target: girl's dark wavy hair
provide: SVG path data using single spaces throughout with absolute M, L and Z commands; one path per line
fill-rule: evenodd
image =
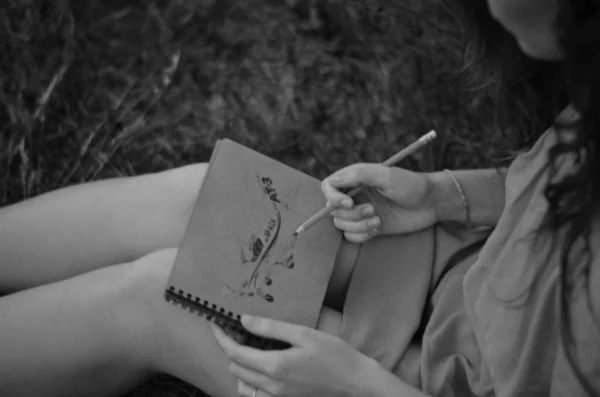
M 550 149 L 548 162 L 549 180 L 544 193 L 548 203 L 548 210 L 542 230 L 552 233 L 553 238 L 561 238 L 560 250 L 560 306 L 561 342 L 570 365 L 581 384 L 589 395 L 599 395 L 574 359 L 575 343 L 571 328 L 568 302 L 573 290 L 573 278 L 582 276 L 585 282 L 576 284 L 584 288 L 589 304 L 589 274 L 591 263 L 590 241 L 592 221 L 598 214 L 600 201 L 600 0 L 561 0 L 560 11 L 554 27 L 565 58 L 560 62 L 551 63 L 533 60 L 524 55 L 513 38 L 490 14 L 486 0 L 446 0 L 449 6 L 460 13 L 461 20 L 466 22 L 465 36 L 469 38 L 465 51 L 464 70 L 469 88 L 488 91 L 495 99 L 495 121 L 500 132 L 516 139 L 523 148 L 529 147 L 549 126 L 554 125 L 562 138 Z M 567 122 L 554 121 L 560 110 L 570 102 L 581 117 L 577 121 Z M 568 155 L 574 159 L 574 169 L 565 175 L 559 175 L 561 159 Z

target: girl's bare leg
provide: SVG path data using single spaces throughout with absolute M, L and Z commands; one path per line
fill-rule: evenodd
M 121 323 L 126 320 L 119 318 L 124 304 L 123 276 L 126 265 L 108 267 L 67 280 L 19 292 L 0 299 L 0 396 L 103 396 L 133 385 L 143 376 L 144 365 L 131 351 L 130 341 L 122 331 Z M 134 327 L 139 318 L 130 317 L 127 321 Z
M 165 372 L 191 383 L 214 397 L 236 395 L 237 383 L 228 370 L 228 361 L 216 343 L 212 332 L 205 320 L 173 306 L 165 301 L 162 296 L 177 250 L 171 249 L 151 254 L 131 263 L 107 267 L 63 281 L 27 290 L 0 299 L 0 352 L 0 395 L 8 397 L 17 396 L 110 396 L 125 391 L 155 372 Z M 324 308 L 320 326 L 333 334 L 341 322 L 339 314 Z
M 111 264 L 128 262 L 154 251 L 179 245 L 191 213 L 206 170 L 206 164 L 195 164 L 159 173 L 101 181 L 73 186 L 55 191 L 0 209 L 0 294 L 21 290 L 61 280 Z

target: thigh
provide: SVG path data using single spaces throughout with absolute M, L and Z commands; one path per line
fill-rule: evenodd
M 144 365 L 131 354 L 133 347 L 119 325 L 118 309 L 123 302 L 121 284 L 124 266 L 111 266 L 62 281 L 30 289 L 9 295 L 0 299 L 0 396 L 64 396 L 68 395 L 107 396 L 124 392 L 146 377 L 143 369 Z M 126 321 L 135 328 L 135 318 Z
M 464 247 L 483 239 L 489 235 L 489 230 L 475 231 L 471 232 L 452 225 L 440 224 L 431 228 L 410 234 L 378 237 L 362 245 L 352 243 L 344 239 L 338 252 L 323 305 L 341 312 L 343 308 L 349 286 L 358 262 L 362 263 L 361 267 L 368 267 L 370 263 L 379 263 L 378 268 L 383 268 L 385 273 L 392 278 L 406 275 L 413 266 L 417 268 L 426 269 L 431 267 L 430 282 L 433 287 L 445 273 L 449 258 Z M 403 272 L 392 269 L 402 266 L 407 269 Z
M 343 309 L 343 321 L 340 336 L 358 350 L 371 357 L 375 357 L 385 367 L 391 369 L 403 355 L 427 319 L 426 315 L 431 303 L 431 296 L 439 279 L 443 277 L 450 259 L 457 252 L 482 237 L 478 234 L 449 229 L 439 223 L 434 227 L 410 234 L 378 237 L 363 245 L 356 259 L 345 294 Z
M 191 214 L 207 168 L 206 164 L 195 164 L 163 172 L 126 178 L 118 178 L 77 185 L 58 190 L 0 209 L 0 251 L 2 255 L 0 266 L 0 292 L 12 292 L 62 280 L 109 265 L 131 261 L 150 252 L 179 245 Z

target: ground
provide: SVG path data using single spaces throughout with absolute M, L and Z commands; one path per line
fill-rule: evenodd
M 447 167 L 482 167 L 493 148 L 483 146 L 480 136 L 490 129 L 489 116 L 493 98 L 485 92 L 471 93 L 462 89 L 460 76 L 464 39 L 460 23 L 439 0 L 127 0 L 4 0 L 0 9 L 0 205 L 6 205 L 63 186 L 104 178 L 150 172 L 207 160 L 217 138 L 229 137 L 318 178 L 350 163 L 381 161 L 432 128 L 441 136 L 428 148 L 401 165 L 412 169 L 431 170 Z M 132 396 L 202 396 L 199 392 L 169 378 L 157 378 Z

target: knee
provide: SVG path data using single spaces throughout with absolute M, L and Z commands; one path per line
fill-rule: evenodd
M 169 214 L 170 221 L 175 223 L 177 229 L 171 232 L 178 235 L 177 239 L 179 239 L 191 215 L 196 202 L 199 191 L 204 179 L 209 164 L 203 163 L 197 163 L 143 176 L 144 178 L 148 178 L 147 183 L 151 186 L 150 191 L 156 193 L 154 199 L 160 206 L 159 213 L 164 213 Z
M 129 263 L 128 275 L 130 282 L 142 291 L 146 291 L 149 288 L 157 288 L 157 286 L 163 287 L 167 284 L 167 280 L 174 264 L 178 252 L 178 248 L 165 248 L 149 253 Z
M 205 176 L 208 167 L 208 163 L 197 163 L 176 168 L 161 172 L 159 175 L 163 179 L 171 193 L 176 197 L 178 197 L 188 201 L 195 201 Z
M 164 329 L 164 307 L 166 303 L 163 297 L 177 253 L 177 249 L 164 249 L 146 255 L 132 262 L 116 266 L 115 269 L 119 274 L 112 299 L 115 303 L 113 310 L 110 310 L 110 318 L 122 339 L 128 341 L 123 348 L 127 351 L 134 362 L 138 363 L 139 367 L 149 369 L 153 366 L 153 358 L 160 343 L 166 333 Z

